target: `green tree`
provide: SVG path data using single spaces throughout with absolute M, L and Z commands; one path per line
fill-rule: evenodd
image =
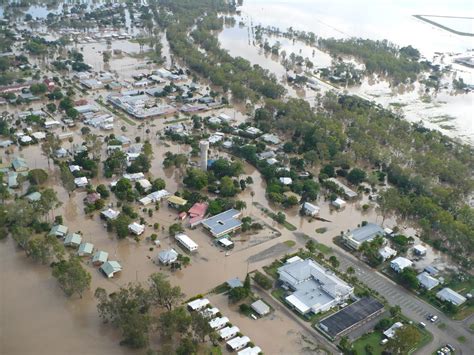
M 63 257 L 64 253 L 64 246 L 55 236 L 51 236 L 47 235 L 48 236 L 30 239 L 27 244 L 26 251 L 27 255 L 34 260 L 43 264 L 47 264 L 54 260 L 59 260 Z
M 419 283 L 418 278 L 417 280 L 417 275 L 416 271 L 412 268 L 407 267 L 402 270 L 398 275 L 398 277 L 401 283 L 406 287 L 414 289 L 418 287 Z
M 121 344 L 134 348 L 140 348 L 145 347 L 148 343 L 148 336 L 152 322 L 150 315 L 148 314 L 149 306 L 149 301 L 148 292 L 140 285 L 135 285 L 129 284 L 126 288 L 122 287 L 117 291 L 109 295 L 104 289 L 98 288 L 95 292 L 95 296 L 98 300 L 98 309 L 100 317 L 106 322 L 109 322 L 121 330 L 123 337 Z
M 209 324 L 209 320 L 203 317 L 200 313 L 194 312 L 191 316 L 191 327 L 195 336 L 197 337 L 198 341 L 202 342 L 203 344 L 205 341 L 207 336 L 209 336 L 212 331 L 212 329 Z
M 28 172 L 28 179 L 32 185 L 41 185 L 45 183 L 48 178 L 48 176 L 47 172 L 42 169 L 33 169 Z
M 173 287 L 165 277 L 164 274 L 158 273 L 153 273 L 149 278 L 150 289 L 149 290 L 150 300 L 151 304 L 164 309 L 171 311 L 174 307 L 180 303 L 183 298 L 183 295 L 179 286 L 175 286 Z
M 234 303 L 236 303 L 244 299 L 248 296 L 249 292 L 249 290 L 244 287 L 233 287 L 228 293 L 229 300 Z
M 333 255 L 331 256 L 330 256 L 328 260 L 330 263 L 334 268 L 338 268 L 340 264 L 339 260 Z
M 175 236 L 177 234 L 184 232 L 184 230 L 183 226 L 179 223 L 175 223 L 169 226 L 169 233 L 171 236 Z
M 207 186 L 208 184 L 208 178 L 207 173 L 199 169 L 193 168 L 191 168 L 187 170 L 187 176 L 183 179 L 183 183 L 187 186 L 195 189 L 200 190 Z
M 91 280 L 91 275 L 82 266 L 79 258 L 73 256 L 69 261 L 62 260 L 52 266 L 52 274 L 58 281 L 61 288 L 68 297 L 77 294 L 82 298 L 83 292 L 89 289 Z
M 407 324 L 400 328 L 395 331 L 395 335 L 389 340 L 386 346 L 388 350 L 392 352 L 392 354 L 407 354 L 419 343 L 421 339 L 421 335 L 419 331 L 414 325 Z
M 358 185 L 365 180 L 366 176 L 366 175 L 365 171 L 362 170 L 357 168 L 353 168 L 349 173 L 347 177 L 347 180 L 351 183 L 355 185 Z
M 123 239 L 127 237 L 129 235 L 129 231 L 128 226 L 132 223 L 132 219 L 125 213 L 121 213 L 113 222 L 113 224 L 115 228 L 117 236 L 119 239 Z

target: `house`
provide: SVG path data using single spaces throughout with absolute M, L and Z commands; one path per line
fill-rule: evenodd
M 14 189 L 12 188 L 17 188 L 19 185 L 18 178 L 18 174 L 15 172 L 9 172 L 8 175 L 8 187 Z
M 82 241 L 82 237 L 80 234 L 74 233 L 70 233 L 65 237 L 64 244 L 65 246 L 74 247 L 78 247 L 80 246 Z
M 189 310 L 194 311 L 199 311 L 203 309 L 208 305 L 210 304 L 209 300 L 206 298 L 200 298 L 195 300 L 194 300 L 187 303 Z
M 404 326 L 403 325 L 401 322 L 395 322 L 390 328 L 383 332 L 384 336 L 390 339 L 394 337 L 396 333 L 397 329 L 398 329 Z
M 452 303 L 453 305 L 458 306 L 459 306 L 468 300 L 463 296 L 453 290 L 449 288 L 443 288 L 443 289 L 439 291 L 436 295 L 437 298 L 443 301 Z
M 29 200 L 31 202 L 36 202 L 40 200 L 41 198 L 41 193 L 39 192 L 34 192 L 25 196 L 25 198 Z
M 231 289 L 239 287 L 243 287 L 243 284 L 238 277 L 234 277 L 236 278 L 229 279 L 226 283 Z
M 49 120 L 44 122 L 44 127 L 47 129 L 53 128 L 61 125 L 61 123 L 59 121 L 55 120 Z
M 58 149 L 54 152 L 54 154 L 55 156 L 60 159 L 66 157 L 68 155 L 68 151 L 64 148 L 60 148 Z
M 2 140 L 4 141 L 0 141 L 0 147 L 5 148 L 6 148 L 14 143 L 13 141 L 9 140 Z
M 25 144 L 29 144 L 33 141 L 33 137 L 32 139 L 31 137 L 27 135 L 22 135 L 24 136 L 20 137 L 20 143 L 24 144 L 27 145 Z
M 142 225 L 136 222 L 134 222 L 128 225 L 128 227 L 129 231 L 133 234 L 137 236 L 142 235 L 145 229 L 145 225 Z
M 173 195 L 169 197 L 168 196 L 167 202 L 168 200 L 168 205 L 173 208 L 178 209 L 181 207 L 186 205 L 188 201 L 180 197 Z
M 85 177 L 74 178 L 74 182 L 76 186 L 76 187 L 81 188 L 86 187 L 88 184 L 88 179 Z
M 245 131 L 246 134 L 252 137 L 256 137 L 262 134 L 262 131 L 259 129 L 255 127 L 248 127 Z
M 151 203 L 155 203 L 161 201 L 161 199 L 166 197 L 170 195 L 170 193 L 168 191 L 164 190 L 158 190 L 160 191 L 156 191 L 149 194 L 143 198 L 139 200 L 140 203 L 145 206 Z
M 420 256 L 425 256 L 427 252 L 427 248 L 421 245 L 416 245 L 413 247 L 413 251 L 415 255 Z
M 69 169 L 71 173 L 73 173 L 81 170 L 81 167 L 78 165 L 69 165 Z
M 189 222 L 192 229 L 193 228 L 200 224 L 204 217 L 206 213 L 208 208 L 208 203 L 204 203 L 196 202 L 188 211 L 189 218 Z
M 242 222 L 237 219 L 241 214 L 241 212 L 235 209 L 231 209 L 206 219 L 201 222 L 205 229 L 209 230 L 212 236 L 216 238 L 220 237 L 224 235 L 232 233 L 238 230 L 242 226 Z
M 255 347 L 248 347 L 240 351 L 238 351 L 237 355 L 258 355 L 262 353 L 262 349 L 258 346 L 253 346 Z
M 289 262 L 278 268 L 279 280 L 283 288 L 287 289 L 291 292 L 285 299 L 288 304 L 300 313 L 304 315 L 311 312 L 315 314 L 326 311 L 344 302 L 352 296 L 354 288 L 342 280 L 331 271 L 326 269 L 322 266 L 311 259 L 300 260 Z
M 12 164 L 13 169 L 17 172 L 25 172 L 29 170 L 28 164 L 27 164 L 26 160 L 20 157 L 17 157 L 13 159 Z
M 292 183 L 292 178 L 290 177 L 280 177 L 279 180 L 281 184 L 286 185 L 291 185 Z
M 257 300 L 250 305 L 253 310 L 260 316 L 262 317 L 270 313 L 270 308 L 266 303 L 261 300 Z
M 215 316 L 219 313 L 219 309 L 215 307 L 211 307 L 213 308 L 206 308 L 201 311 L 200 312 L 200 313 L 204 318 L 209 319 L 215 318 Z
M 92 255 L 94 245 L 90 243 L 83 243 L 81 244 L 80 245 L 77 254 L 79 256 L 88 256 Z
M 424 268 L 424 271 L 431 275 L 431 276 L 435 276 L 438 275 L 439 272 L 437 268 L 433 266 L 429 265 Z
M 145 192 L 149 191 L 152 187 L 152 185 L 149 180 L 145 179 L 141 179 L 137 181 L 137 182 Z
M 132 182 L 136 182 L 140 180 L 145 178 L 145 175 L 141 172 L 137 173 L 129 174 L 124 174 L 123 177 L 124 178 Z
M 94 255 L 92 261 L 93 265 L 98 266 L 102 265 L 103 264 L 108 261 L 108 253 L 104 251 L 97 251 Z
M 217 317 L 219 318 L 215 318 L 208 322 L 209 326 L 214 330 L 218 330 L 223 328 L 229 321 L 230 320 L 226 317 Z
M 340 198 L 336 198 L 335 200 L 331 202 L 331 205 L 337 209 L 343 209 L 346 205 L 347 204 L 344 200 Z
M 277 136 L 273 134 L 267 133 L 268 134 L 263 134 L 260 138 L 265 142 L 271 144 L 277 145 L 280 144 L 281 141 L 280 140 Z
M 183 234 L 177 234 L 175 237 L 175 238 L 184 248 L 190 252 L 193 252 L 197 250 L 198 248 L 198 244 L 197 244 L 190 238 L 187 235 Z
M 383 228 L 373 223 L 369 223 L 364 226 L 353 230 L 351 232 L 344 235 L 343 239 L 346 245 L 353 249 L 358 250 L 364 242 L 370 242 L 378 236 L 384 236 L 384 232 Z
M 230 340 L 226 343 L 229 349 L 233 350 L 231 351 L 236 351 L 242 349 L 250 342 L 250 338 L 246 336 L 241 336 L 243 337 L 237 337 Z
M 84 199 L 83 200 L 84 203 L 88 205 L 96 204 L 94 203 L 101 199 L 101 195 L 100 194 L 96 192 L 91 192 L 93 193 L 88 193 Z
M 345 185 L 335 178 L 329 178 L 325 180 L 333 183 L 339 188 L 343 191 L 344 195 L 345 198 L 349 199 L 353 199 L 357 197 L 359 195 L 358 194 Z
M 63 225 L 59 225 L 61 224 L 57 225 L 54 225 L 51 229 L 49 233 L 49 235 L 53 235 L 57 237 L 63 237 L 67 234 L 68 230 L 68 227 Z
M 119 216 L 120 212 L 121 211 L 118 211 L 114 210 L 110 208 L 101 212 L 101 217 L 107 220 L 114 220 Z
M 397 251 L 393 249 L 388 246 L 381 247 L 378 251 L 379 256 L 385 261 L 397 255 Z
M 228 326 L 224 328 L 218 331 L 218 332 L 220 339 L 224 340 L 228 340 L 231 339 L 236 336 L 239 331 L 240 333 L 240 329 L 236 326 L 234 326 L 230 327 Z
M 431 276 L 426 272 L 425 271 L 416 276 L 419 282 L 421 287 L 425 288 L 426 290 L 430 290 L 436 287 L 440 284 L 439 280 Z
M 414 264 L 410 261 L 410 260 L 403 257 L 397 257 L 397 258 L 391 261 L 390 265 L 393 270 L 398 273 L 402 272 L 405 268 L 410 267 Z
M 301 209 L 304 214 L 308 216 L 315 217 L 319 215 L 320 211 L 320 210 L 319 206 L 317 206 L 308 202 L 304 202 L 301 206 Z
M 104 274 L 106 277 L 111 278 L 115 275 L 114 274 L 119 272 L 122 271 L 122 266 L 116 261 L 106 261 L 100 268 L 100 269 Z
M 168 265 L 173 263 L 176 262 L 176 261 L 178 257 L 178 253 L 173 249 L 167 249 L 169 250 L 164 250 L 159 253 L 158 255 L 158 259 L 161 264 Z

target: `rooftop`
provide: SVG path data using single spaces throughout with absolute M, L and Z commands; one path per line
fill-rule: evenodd
M 218 237 L 227 234 L 240 227 L 242 224 L 242 222 L 236 218 L 240 216 L 241 212 L 235 209 L 231 209 L 221 213 L 202 221 L 203 226 L 209 230 L 214 237 Z

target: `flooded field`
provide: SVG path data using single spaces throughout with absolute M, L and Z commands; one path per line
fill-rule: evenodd
M 253 27 L 257 25 L 276 27 L 283 31 L 289 28 L 314 32 L 317 36 L 343 38 L 355 36 L 374 39 L 387 39 L 401 46 L 411 45 L 419 49 L 426 58 L 436 64 L 452 66 L 452 71 L 444 80 L 443 85 L 449 85 L 454 78 L 461 78 L 467 83 L 474 84 L 474 69 L 455 64 L 454 58 L 474 48 L 474 40 L 470 37 L 458 36 L 422 22 L 411 15 L 417 13 L 428 13 L 454 14 L 458 11 L 465 15 L 465 10 L 474 13 L 474 9 L 463 1 L 455 1 L 447 13 L 442 4 L 423 2 L 395 9 L 366 0 L 365 4 L 344 2 L 336 4 L 325 1 L 279 1 L 270 3 L 266 0 L 261 0 L 254 2 L 245 2 L 241 10 L 241 15 L 236 17 L 237 26 L 227 27 L 219 34 L 220 44 L 234 56 L 240 56 L 273 72 L 286 84 L 286 71 L 279 57 L 265 53 L 256 43 L 253 33 Z M 449 89 L 427 95 L 424 87 L 417 84 L 401 93 L 383 79 L 369 80 L 365 79 L 360 87 L 349 87 L 340 89 L 390 107 L 395 104 L 410 122 L 421 122 L 429 128 L 437 129 L 449 136 L 474 144 L 474 93 L 455 93 Z M 263 38 L 271 45 L 277 41 L 287 56 L 291 53 L 310 59 L 316 68 L 326 67 L 331 64 L 331 56 L 297 41 L 291 41 L 283 37 L 267 36 Z M 305 97 L 310 101 L 315 94 L 312 90 L 306 89 L 304 93 L 299 93 L 298 97 Z M 332 88 L 322 82 L 317 84 L 322 93 Z M 294 90 L 288 89 L 289 94 L 295 96 Z M 366 9 L 371 8 L 369 19 Z

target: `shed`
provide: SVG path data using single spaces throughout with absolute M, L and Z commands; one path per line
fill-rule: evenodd
M 34 192 L 25 196 L 25 198 L 32 202 L 35 202 L 40 200 L 41 198 L 41 193 L 39 192 Z
M 427 252 L 427 248 L 421 245 L 416 245 L 413 247 L 413 251 L 415 255 L 421 256 L 425 256 Z
M 404 326 L 403 325 L 401 322 L 395 322 L 390 328 L 383 332 L 383 333 L 388 339 L 393 338 L 396 333 L 396 330 Z
M 23 172 L 28 171 L 29 168 L 27 163 L 26 160 L 20 157 L 17 157 L 13 159 L 12 164 L 13 169 L 17 172 Z
M 121 211 L 118 211 L 114 210 L 110 208 L 101 212 L 101 217 L 102 217 L 107 220 L 114 220 L 119 216 L 120 212 Z
M 260 316 L 264 316 L 270 313 L 270 308 L 266 303 L 261 300 L 258 300 L 251 304 L 251 308 Z
M 301 208 L 303 211 L 305 215 L 314 217 L 319 215 L 320 211 L 320 210 L 319 206 L 317 206 L 308 202 L 304 202 L 301 206 Z
M 75 178 L 74 181 L 75 185 L 80 188 L 84 187 L 88 185 L 88 179 L 85 177 L 78 177 L 80 178 Z
M 383 247 L 378 250 L 379 255 L 381 256 L 384 261 L 396 256 L 397 252 L 397 251 L 387 246 Z
M 331 203 L 335 208 L 340 209 L 344 208 L 346 206 L 346 202 L 343 199 L 339 198 L 335 198 L 337 199 L 331 202 Z

